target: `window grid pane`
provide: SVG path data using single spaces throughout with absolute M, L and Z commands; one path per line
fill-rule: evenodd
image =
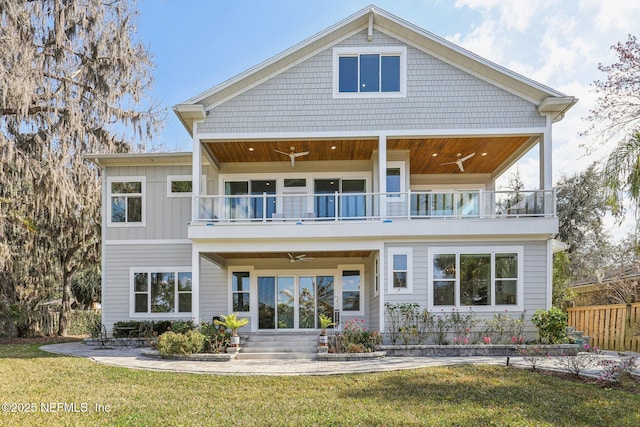
M 380 87 L 379 83 L 380 77 L 380 65 L 379 67 L 380 58 L 380 54 L 364 54 L 360 56 L 360 87 L 359 85 L 360 92 L 380 92 Z
M 339 92 L 358 92 L 358 58 L 355 56 L 345 56 L 339 58 Z
M 382 92 L 400 92 L 400 56 L 382 56 L 381 61 L 381 79 L 382 77 L 381 88 Z

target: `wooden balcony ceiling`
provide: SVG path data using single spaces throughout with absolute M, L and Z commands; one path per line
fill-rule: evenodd
M 320 252 L 307 251 L 303 252 L 289 252 L 295 256 L 304 254 L 306 258 L 312 258 L 316 259 L 325 258 L 358 258 L 367 257 L 372 253 L 369 251 L 324 251 Z M 289 253 L 284 252 L 258 253 L 244 252 L 240 253 L 234 252 L 232 253 L 218 253 L 218 255 L 225 259 L 275 259 L 290 260 Z M 312 261 L 311 259 L 304 262 L 300 261 L 296 264 L 306 264 Z
M 524 145 L 532 146 L 536 139 L 529 136 L 514 136 L 510 137 L 476 137 L 388 139 L 387 144 L 388 150 L 409 150 L 411 159 L 411 174 L 445 174 L 460 173 L 456 164 L 442 165 L 443 163 L 456 161 L 458 152 L 463 157 L 475 152 L 475 156 L 464 162 L 465 173 L 491 173 Z M 309 151 L 308 155 L 296 158 L 296 162 L 342 160 L 369 160 L 378 146 L 377 139 L 346 139 L 340 140 L 225 141 L 207 142 L 207 149 L 220 163 L 233 162 L 289 162 L 287 157 L 274 151 L 290 152 L 293 146 L 295 152 Z

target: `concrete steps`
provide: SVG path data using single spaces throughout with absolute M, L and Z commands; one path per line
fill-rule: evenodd
M 263 332 L 253 333 L 241 339 L 241 349 L 235 358 L 240 360 L 259 359 L 317 359 L 318 336 L 318 332 L 314 331 L 312 332 L 281 332 L 277 333 L 269 332 Z

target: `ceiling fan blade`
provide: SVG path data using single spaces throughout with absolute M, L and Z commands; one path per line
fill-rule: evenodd
M 464 172 L 464 168 L 463 165 L 462 160 L 461 160 L 457 162 L 457 164 L 461 172 Z
M 291 154 L 277 150 L 274 149 L 273 151 L 277 153 L 278 153 L 288 156 Z
M 445 165 L 454 164 L 458 164 L 458 162 L 456 161 L 452 162 L 448 162 L 439 164 L 441 165 Z
M 463 162 L 473 157 L 476 153 L 475 152 L 462 158 L 459 160 Z
M 309 154 L 309 151 L 305 151 L 307 152 L 291 153 L 291 156 L 292 154 L 295 158 L 296 157 L 304 156 Z

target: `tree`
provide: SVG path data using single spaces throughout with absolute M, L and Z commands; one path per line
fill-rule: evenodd
M 610 238 L 603 226 L 603 218 L 610 209 L 604 188 L 604 184 L 597 166 L 593 164 L 585 170 L 568 177 L 562 177 L 556 185 L 557 213 L 559 224 L 557 239 L 569 245 L 568 254 L 570 275 L 574 281 L 589 277 L 601 275 L 609 267 L 612 250 L 610 243 Z
M 624 211 L 620 203 L 626 192 L 634 205 L 636 214 L 640 208 L 640 162 L 638 161 L 640 153 L 640 98 L 640 47 L 635 36 L 629 35 L 626 43 L 619 42 L 611 47 L 618 57 L 618 62 L 611 65 L 598 64 L 598 69 L 608 74 L 606 80 L 597 80 L 592 84 L 598 96 L 595 107 L 587 118 L 592 124 L 585 134 L 594 134 L 605 144 L 615 146 L 605 162 L 603 169 L 605 180 L 609 189 L 610 203 L 616 208 L 613 212 L 622 217 Z
M 0 291 L 29 317 L 41 300 L 62 293 L 59 335 L 66 335 L 70 307 L 71 281 L 76 271 L 96 264 L 100 254 L 100 189 L 97 170 L 82 157 L 88 153 L 130 152 L 135 144 L 152 136 L 158 124 L 157 108 L 146 100 L 152 80 L 150 76 L 151 60 L 144 46 L 133 42 L 133 13 L 127 0 L 0 0 L 1 35 L 0 41 L 0 221 L 0 261 L 5 266 L 0 272 Z

